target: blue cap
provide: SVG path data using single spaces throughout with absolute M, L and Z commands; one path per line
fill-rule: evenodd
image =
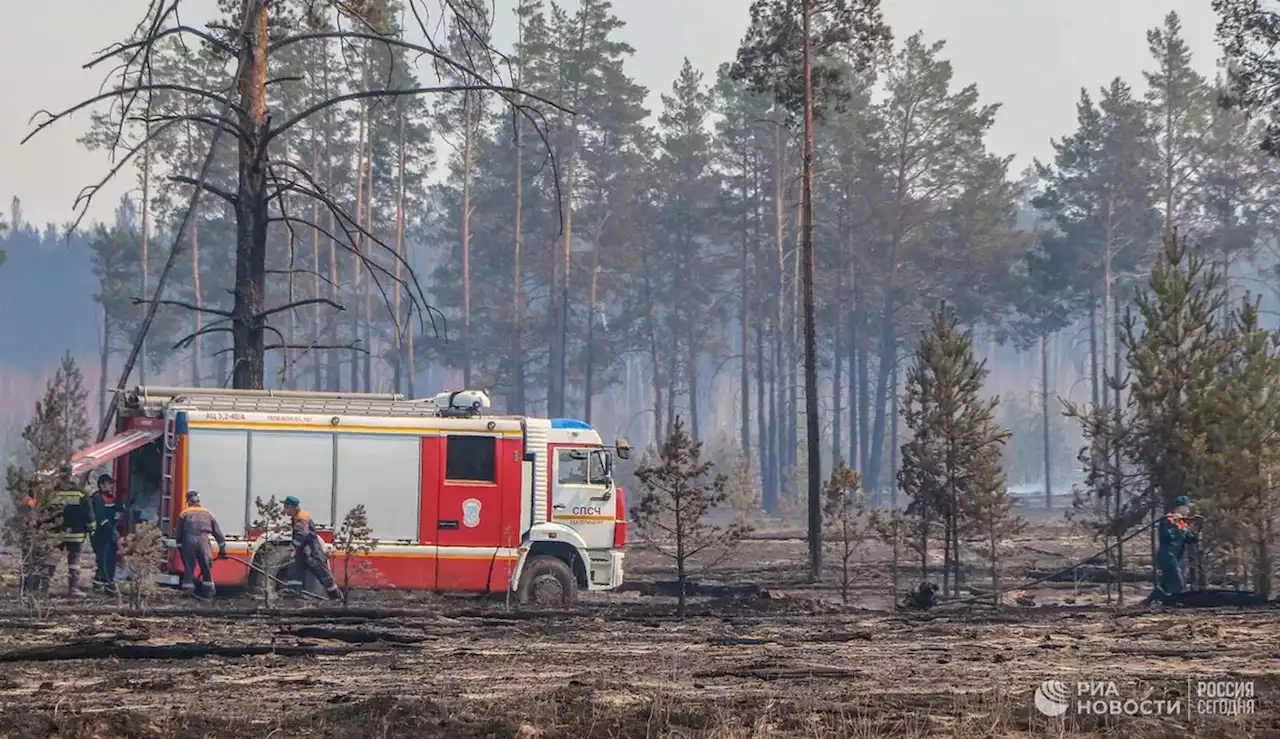
M 1173 506 L 1176 507 L 1186 506 L 1190 506 L 1190 500 L 1188 496 L 1184 495 L 1179 495 L 1173 499 Z
M 300 506 L 300 502 L 298 498 L 294 496 L 287 496 L 283 501 L 283 505 L 288 506 L 293 506 L 297 507 Z

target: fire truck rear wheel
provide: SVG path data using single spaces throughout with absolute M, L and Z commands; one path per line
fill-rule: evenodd
M 557 557 L 544 555 L 534 557 L 527 561 L 523 569 L 517 591 L 518 601 L 521 605 L 533 605 L 548 606 L 573 604 L 577 599 L 579 586 L 575 576 L 569 565 Z

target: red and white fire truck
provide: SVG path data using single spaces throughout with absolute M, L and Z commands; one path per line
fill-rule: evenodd
M 168 387 L 138 387 L 121 399 L 116 435 L 73 456 L 75 475 L 113 465 L 119 497 L 139 520 L 157 519 L 167 538 L 185 505 L 185 490 L 199 491 L 202 505 L 214 512 L 227 539 L 228 559 L 215 561 L 213 575 L 217 586 L 267 586 L 241 559 L 273 574 L 288 563 L 288 539 L 252 530 L 257 501 L 296 495 L 321 528 L 335 576 L 343 586 L 343 572 L 357 572 L 349 586 L 482 592 L 515 592 L 520 602 L 571 602 L 581 590 L 609 590 L 620 586 L 627 532 L 623 492 L 613 481 L 613 458 L 630 456 L 625 438 L 609 448 L 590 426 L 578 420 L 489 415 L 489 397 L 482 391 L 447 392 L 422 401 L 389 394 L 349 394 L 296 391 L 242 391 Z M 344 567 L 345 553 L 333 547 L 333 533 L 346 511 L 363 504 L 376 546 L 351 558 L 366 561 L 362 567 Z M 173 550 L 161 582 L 177 584 L 182 565 Z

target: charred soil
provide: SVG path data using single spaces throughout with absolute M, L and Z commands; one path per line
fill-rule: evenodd
M 632 592 L 587 597 L 576 609 L 509 613 L 501 603 L 398 594 L 368 595 L 345 610 L 306 605 L 267 613 L 251 601 L 230 599 L 194 606 L 167 601 L 140 615 L 82 598 L 0 613 L 0 735 L 14 737 L 150 738 L 155 737 L 360 737 L 573 739 L 798 737 L 808 739 L 884 736 L 1280 736 L 1280 677 L 1274 677 L 1280 610 L 1265 607 L 1198 609 L 1135 606 L 1145 593 L 1133 587 L 1125 606 L 1105 605 L 1097 584 L 1036 592 L 1034 607 L 970 605 L 919 613 L 841 607 L 830 591 L 803 583 L 799 544 L 773 541 L 749 544 L 720 587 L 707 579 L 686 620 L 674 620 L 672 598 Z M 1187 679 L 1253 680 L 1254 713 L 1225 717 L 1188 716 L 1046 717 L 1033 706 L 1033 692 L 1042 681 L 1112 680 L 1122 695 L 1186 700 Z M 638 551 L 630 573 L 660 594 L 662 576 Z M 861 600 L 883 592 L 884 568 L 865 564 Z M 1050 566 L 1026 560 L 1023 571 Z

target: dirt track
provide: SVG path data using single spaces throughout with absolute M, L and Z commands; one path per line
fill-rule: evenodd
M 780 737 L 804 739 L 886 736 L 1055 736 L 1080 733 L 1134 737 L 1177 736 L 1280 736 L 1280 675 L 1275 677 L 1280 609 L 1110 610 L 1098 606 L 978 607 L 910 615 L 881 611 L 848 611 L 798 586 L 781 598 L 698 599 L 684 623 L 673 619 L 671 599 L 624 593 L 594 598 L 571 612 L 510 614 L 499 604 L 394 595 L 378 599 L 379 612 L 357 608 L 344 614 L 308 609 L 256 616 L 249 601 L 225 601 L 201 615 L 178 615 L 169 604 L 147 617 L 111 613 L 103 605 L 75 604 L 79 613 L 0 613 L 0 735 L 16 737 L 349 737 L 610 739 L 625 737 Z M 1121 697 L 1182 697 L 1187 678 L 1254 680 L 1256 714 L 1223 719 L 1196 717 L 1047 718 L 1033 708 L 1032 691 L 1043 680 L 1115 680 Z M 70 644 L 97 657 L 50 661 L 13 650 Z M 162 660 L 184 645 L 215 645 L 221 655 Z M 802 577 L 793 565 L 777 568 L 771 586 Z M 272 653 L 236 657 L 232 652 L 241 645 Z M 634 570 L 640 578 L 652 576 L 641 559 Z M 752 565 L 769 573 L 768 556 Z M 1073 587 L 1072 599 L 1092 598 Z

